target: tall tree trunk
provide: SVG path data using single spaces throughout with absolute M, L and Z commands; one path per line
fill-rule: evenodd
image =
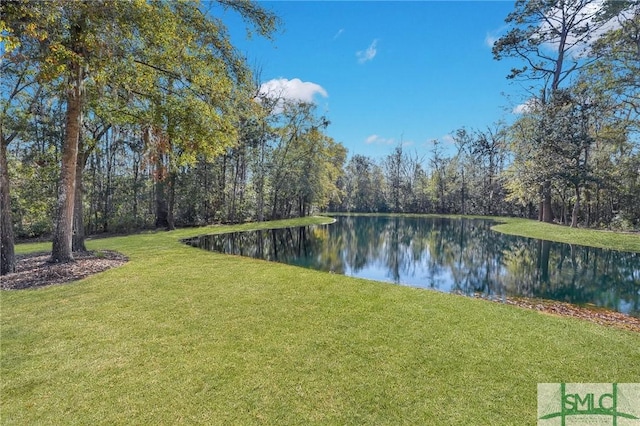
M 462 183 L 461 188 L 461 214 L 464 215 L 466 214 L 465 203 L 465 180 L 464 169 L 462 169 L 461 172 Z
M 233 175 L 234 175 L 231 192 L 231 199 L 229 203 L 230 204 L 228 216 L 229 223 L 236 223 L 236 216 L 237 198 L 240 174 L 240 154 L 236 154 L 236 160 L 235 165 L 233 169 Z
M 154 165 L 154 180 L 155 182 L 151 199 L 155 199 L 155 228 L 160 228 L 171 229 L 169 213 L 170 208 L 169 203 L 168 182 L 168 177 L 167 168 L 165 164 L 166 160 L 166 155 L 165 151 L 166 147 L 160 147 L 153 139 L 157 139 L 163 136 L 156 128 L 149 126 L 143 132 L 143 139 L 145 146 L 152 150 L 152 157 L 155 158 Z M 153 207 L 150 206 L 152 212 Z
M 133 196 L 132 215 L 133 213 L 134 226 L 138 228 L 138 209 L 139 187 L 139 177 L 140 165 L 136 155 L 134 160 L 132 168 L 133 174 L 133 181 L 132 188 Z
M 209 175 L 208 166 L 208 162 L 205 158 L 201 160 L 202 165 L 201 167 L 203 171 L 202 188 L 204 194 L 203 209 L 203 216 L 205 224 L 210 224 L 211 215 L 210 210 L 210 189 L 208 179 Z
M 574 228 L 578 226 L 578 218 L 580 207 L 580 189 L 578 185 L 576 185 L 575 190 L 575 194 L 576 198 L 573 209 L 572 214 L 571 227 Z
M 257 199 L 257 220 L 261 223 L 264 219 L 264 202 L 265 196 L 264 192 L 265 178 L 265 162 L 266 152 L 265 154 L 266 146 L 266 141 L 264 140 L 264 136 L 261 136 L 260 141 L 259 155 L 258 172 L 256 187 Z M 262 132 L 266 134 L 266 130 L 263 126 Z
M 162 160 L 162 156 L 160 154 L 156 165 L 156 182 L 155 186 L 156 214 L 155 227 L 169 229 L 169 208 L 167 194 L 167 178 Z
M 534 217 L 534 206 L 532 202 L 528 202 L 527 205 L 527 216 L 525 216 L 529 219 L 533 219 Z
M 14 247 L 14 237 L 10 201 L 9 177 L 7 155 L 7 144 L 2 133 L 2 129 L 0 129 L 0 275 L 4 275 L 15 272 L 16 263 Z
M 553 216 L 552 206 L 551 191 L 551 181 L 545 181 L 543 185 L 543 189 L 542 212 L 542 221 L 549 223 L 553 222 L 554 217 Z
M 543 221 L 544 207 L 544 185 L 540 185 L 539 188 L 539 192 L 540 200 L 538 204 L 538 220 L 542 222 Z
M 51 262 L 60 263 L 73 261 L 72 248 L 73 224 L 73 216 L 76 180 L 76 171 L 79 137 L 82 126 L 83 88 L 84 71 L 81 65 L 74 60 L 71 65 L 71 76 L 69 80 L 69 87 L 67 93 L 67 105 L 65 130 L 65 138 L 62 155 L 62 162 L 59 186 L 55 228 L 53 238 Z
M 281 218 L 277 216 L 278 212 L 278 203 L 279 189 L 277 185 L 276 185 L 273 190 L 274 191 L 272 208 L 271 219 L 276 219 Z
M 585 191 L 585 203 L 587 207 L 586 212 L 585 228 L 586 226 L 588 229 L 591 225 L 591 210 L 592 208 L 590 194 L 591 190 L 587 189 Z
M 175 219 L 174 215 L 175 207 L 175 196 L 176 176 L 176 172 L 169 172 L 168 180 L 167 195 L 167 230 L 175 230 Z
M 79 145 L 79 151 L 76 169 L 76 183 L 74 200 L 73 227 L 72 250 L 74 252 L 81 252 L 86 251 L 85 240 L 84 217 L 84 208 L 83 199 L 84 189 L 82 179 L 83 181 L 83 174 L 90 151 L 89 149 L 84 149 L 82 141 Z
M 227 200 L 226 197 L 226 185 L 227 163 L 229 157 L 227 153 L 222 156 L 222 166 L 218 177 L 217 190 L 218 191 L 216 204 L 217 206 L 216 210 L 219 212 L 219 221 L 228 221 L 228 213 L 225 209 Z

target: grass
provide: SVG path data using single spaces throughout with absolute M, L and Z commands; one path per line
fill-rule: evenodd
M 399 216 L 410 217 L 423 217 L 427 216 L 438 217 L 462 218 L 492 219 L 499 223 L 491 228 L 502 233 L 558 242 L 630 252 L 640 252 L 640 233 L 626 233 L 580 228 L 572 228 L 568 226 L 546 223 L 528 219 L 503 217 L 444 215 L 399 214 Z M 354 215 L 371 216 L 377 214 L 361 213 L 355 213 Z
M 620 233 L 608 231 L 579 228 L 575 228 L 554 224 L 543 223 L 531 220 L 510 218 L 495 218 L 502 223 L 493 227 L 494 230 L 508 234 L 516 235 L 547 240 L 593 247 L 606 248 L 621 251 L 640 252 L 640 234 L 636 233 Z
M 346 277 L 257 260 L 211 253 L 181 245 L 179 238 L 204 233 L 301 224 L 323 219 L 180 230 L 88 241 L 89 248 L 118 250 L 131 258 L 126 265 L 75 283 L 34 290 L 1 293 L 1 386 L 0 421 L 4 424 L 513 424 L 536 424 L 536 384 L 543 382 L 635 382 L 640 375 L 640 335 L 568 318 L 561 318 L 476 299 Z M 29 246 L 19 251 L 42 250 L 42 246 Z

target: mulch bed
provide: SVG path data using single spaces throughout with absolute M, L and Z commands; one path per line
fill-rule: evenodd
M 622 313 L 608 310 L 603 308 L 578 306 L 563 302 L 543 299 L 535 299 L 512 297 L 506 297 L 508 298 L 496 300 L 492 299 L 496 302 L 504 303 L 538 311 L 547 314 L 567 317 L 571 317 L 594 322 L 601 325 L 619 328 L 640 333 L 640 318 L 633 317 Z
M 50 253 L 36 253 L 16 256 L 16 273 L 5 275 L 0 278 L 0 290 L 18 290 L 66 283 L 78 280 L 105 270 L 123 265 L 129 260 L 121 254 L 113 251 L 102 250 L 74 253 L 74 261 L 69 263 L 49 263 Z
M 97 252 L 91 251 L 79 253 L 74 253 L 75 261 L 63 264 L 57 264 L 49 263 L 50 253 L 37 253 L 17 256 L 16 273 L 0 277 L 0 290 L 18 290 L 67 283 L 122 265 L 128 261 L 126 257 L 114 251 L 102 250 Z M 577 306 L 562 302 L 547 300 L 510 297 L 496 301 L 529 309 L 533 309 L 547 314 L 572 317 L 594 322 L 602 325 L 620 328 L 640 333 L 640 318 L 633 317 L 620 313 L 603 309 Z

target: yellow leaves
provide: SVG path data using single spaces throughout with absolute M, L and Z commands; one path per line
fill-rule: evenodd
M 245 62 L 234 49 L 226 29 L 221 22 L 203 13 L 195 1 L 119 0 L 85 1 L 64 0 L 45 2 L 34 1 L 13 2 L 11 18 L 0 22 L 2 32 L 0 36 L 6 50 L 16 49 L 22 43 L 29 47 L 34 71 L 42 82 L 58 79 L 63 84 L 65 74 L 79 64 L 86 69 L 87 108 L 102 113 L 119 122 L 137 120 L 142 126 L 155 125 L 172 141 L 167 151 L 179 150 L 187 162 L 193 161 L 196 152 L 212 156 L 221 154 L 238 142 L 238 123 L 241 115 L 259 114 L 259 106 L 253 102 L 250 87 L 251 77 Z M 249 21 L 256 21 L 261 8 L 248 5 L 237 10 Z
M 37 39 L 41 41 L 42 41 L 46 38 L 46 34 L 38 32 L 38 29 L 35 23 L 30 23 L 25 26 L 25 34 L 29 36 Z
M 48 50 L 42 60 L 40 72 L 37 79 L 42 82 L 51 81 L 62 76 L 66 72 L 68 71 L 71 61 L 77 60 L 77 56 L 62 44 L 58 42 L 54 42 L 48 45 Z
M 3 46 L 4 47 L 4 51 L 3 55 L 11 52 L 20 46 L 20 40 L 16 37 L 10 36 L 0 35 L 0 42 Z

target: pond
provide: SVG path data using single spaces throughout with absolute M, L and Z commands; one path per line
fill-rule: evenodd
M 489 229 L 496 223 L 488 220 L 420 217 L 361 216 L 337 216 L 334 224 L 201 236 L 187 240 L 186 244 L 217 252 L 253 257 L 357 277 L 455 293 L 493 298 L 516 296 L 557 300 L 580 305 L 594 305 L 640 317 L 640 253 L 621 252 L 506 235 Z

